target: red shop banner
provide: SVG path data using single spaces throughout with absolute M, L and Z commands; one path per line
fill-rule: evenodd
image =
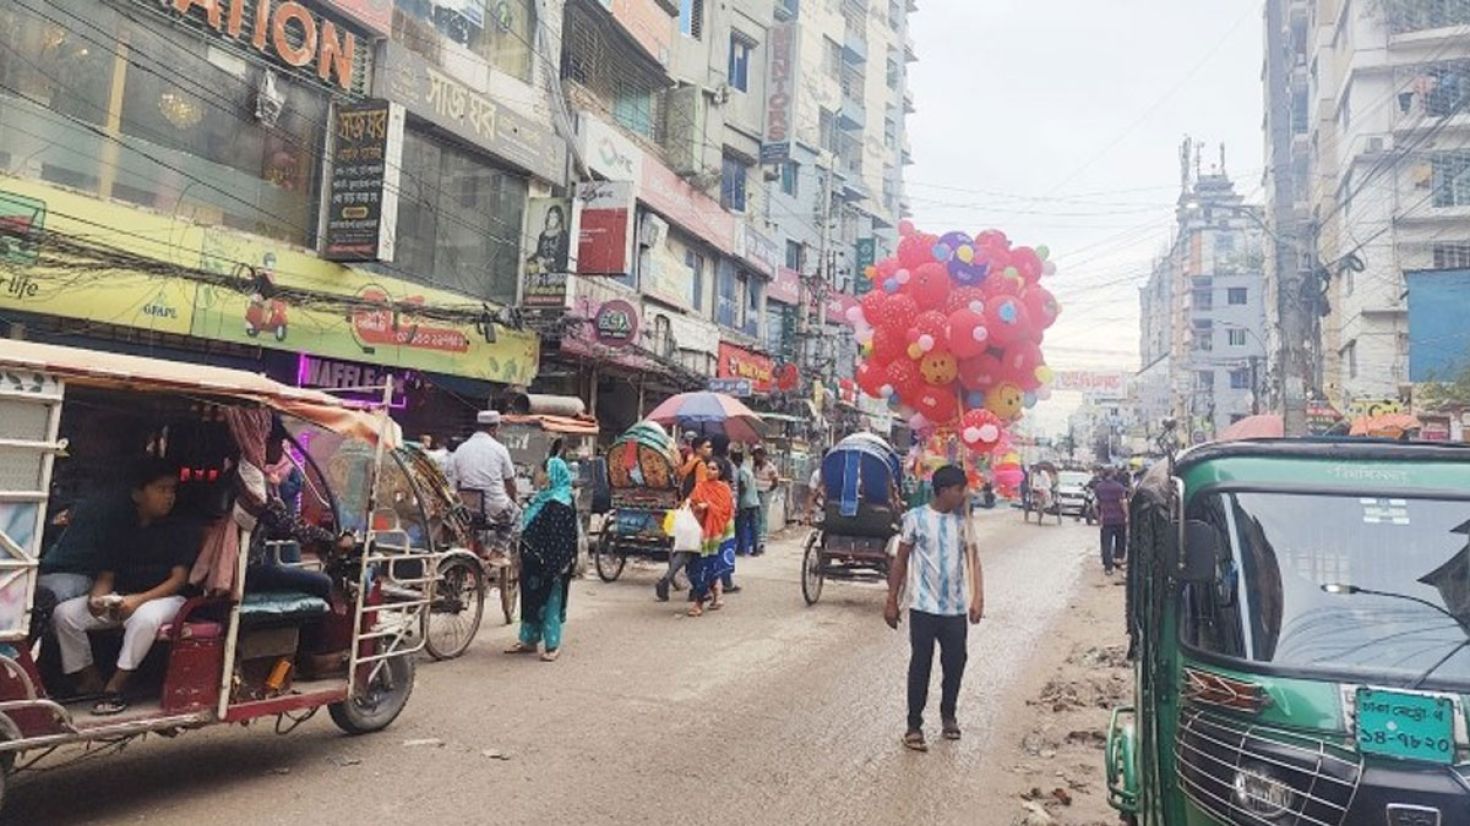
M 731 379 L 748 379 L 752 381 L 756 394 L 768 394 L 772 392 L 776 378 L 774 361 L 767 356 L 728 342 L 720 341 L 718 353 L 719 358 L 717 377 Z

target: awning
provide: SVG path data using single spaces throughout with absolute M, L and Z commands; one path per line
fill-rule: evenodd
M 0 343 L 0 366 L 55 375 L 79 385 L 138 392 L 195 392 L 201 394 L 252 400 L 336 432 L 376 442 L 381 418 L 358 405 L 316 390 L 288 386 L 248 371 L 23 341 L 7 340 Z M 396 423 L 388 427 L 390 447 L 402 442 Z

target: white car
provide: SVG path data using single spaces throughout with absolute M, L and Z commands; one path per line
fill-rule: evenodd
M 1061 515 L 1071 515 L 1078 518 L 1089 517 L 1089 524 L 1091 521 L 1089 510 L 1090 493 L 1087 487 L 1092 478 L 1089 473 L 1077 471 L 1060 471 L 1058 482 L 1058 498 Z

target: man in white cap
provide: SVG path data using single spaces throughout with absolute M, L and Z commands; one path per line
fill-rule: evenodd
M 478 491 L 482 496 L 487 517 L 513 520 L 519 517 L 514 464 L 508 450 L 496 437 L 501 420 L 501 413 L 492 410 L 478 412 L 477 420 L 480 429 L 454 451 L 447 461 L 446 474 L 452 487 L 458 490 Z

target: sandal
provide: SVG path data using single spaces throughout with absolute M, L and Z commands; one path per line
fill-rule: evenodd
M 121 694 L 113 692 L 107 692 L 94 706 L 91 713 L 95 716 L 110 716 L 120 714 L 128 708 L 128 704 Z
M 957 741 L 961 739 L 962 732 L 956 720 L 951 719 L 943 722 L 943 737 L 947 740 Z
M 721 610 L 724 606 L 723 600 L 716 600 L 711 603 L 708 610 L 715 611 Z
M 513 645 L 506 649 L 504 653 L 513 655 L 518 654 L 536 654 L 538 649 L 534 646 L 527 646 L 521 642 L 517 642 Z
M 549 663 L 554 662 L 559 658 L 560 652 L 560 648 L 556 649 L 551 649 L 542 654 L 540 658 L 541 661 Z
M 928 747 L 923 732 L 918 730 L 912 730 L 905 733 L 902 739 L 902 744 L 907 748 L 914 751 L 923 752 L 928 752 Z
M 704 611 L 699 602 L 696 602 L 691 604 L 687 612 L 687 616 L 692 617 L 703 617 Z

